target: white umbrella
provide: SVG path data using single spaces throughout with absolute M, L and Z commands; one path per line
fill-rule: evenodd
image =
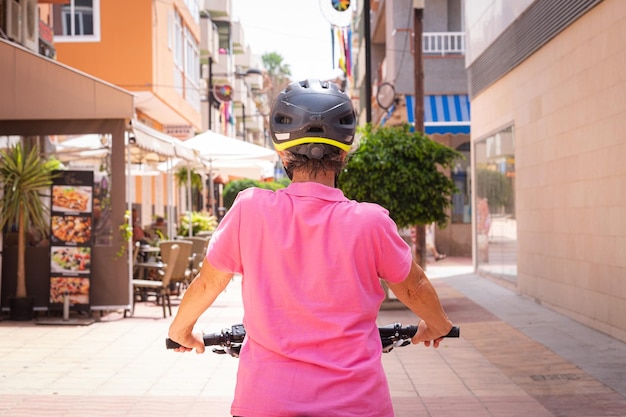
M 252 144 L 207 130 L 206 132 L 197 135 L 182 143 L 198 151 L 200 158 L 206 161 L 209 169 L 210 195 L 213 196 L 213 190 L 214 186 L 213 179 L 214 172 L 225 174 L 231 173 L 235 176 L 247 177 L 253 179 L 263 179 L 268 166 L 264 169 L 261 160 L 272 163 L 277 161 L 278 156 L 275 150 Z M 217 212 L 213 204 L 213 213 Z
M 272 161 L 276 161 L 278 157 L 275 150 L 256 145 L 216 133 L 209 130 L 182 142 L 188 146 L 199 151 L 200 157 L 209 161 L 255 159 Z
M 229 176 L 247 178 L 257 180 L 263 180 L 274 176 L 274 171 L 275 163 L 264 159 L 221 159 L 217 160 L 207 160 L 202 163 L 196 163 L 191 165 L 191 169 L 200 170 L 206 168 L 207 172 L 211 171 L 215 174 L 223 174 Z M 188 163 L 183 160 L 177 159 L 173 159 L 170 166 L 168 163 L 159 163 L 158 170 L 165 172 L 172 168 L 176 169 L 178 168 L 189 167 Z
M 232 160 L 234 161 L 220 160 L 211 163 L 212 168 L 214 173 L 220 174 L 224 174 L 229 176 L 247 178 L 258 180 L 262 180 L 274 177 L 275 163 L 267 160 L 253 159 L 248 160 Z

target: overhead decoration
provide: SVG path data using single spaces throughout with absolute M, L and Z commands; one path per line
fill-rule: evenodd
M 352 69 L 352 30 L 349 28 L 334 28 L 332 31 L 332 40 L 333 62 L 336 67 L 340 68 L 349 79 L 351 78 L 352 74 L 351 67 Z M 337 60 L 335 60 L 335 52 L 336 48 L 339 52 Z M 335 46 L 337 43 L 337 49 Z
M 220 119 L 223 129 L 223 134 L 228 137 L 230 134 L 229 130 L 233 127 L 235 122 L 232 111 L 232 100 L 222 102 L 220 106 Z
M 337 68 L 341 69 L 347 78 L 351 79 L 351 75 L 352 60 L 351 53 L 352 35 L 351 24 L 354 16 L 355 2 L 350 0 L 320 0 L 320 8 L 322 13 L 331 25 L 332 58 L 333 64 L 333 68 Z
M 350 6 L 350 0 L 332 0 L 331 2 L 334 9 L 341 12 L 346 11 Z
M 233 87 L 228 84 L 218 84 L 220 83 L 214 85 L 213 90 L 215 98 L 221 103 L 228 102 L 232 101 L 233 97 Z
M 351 25 L 354 8 L 353 3 L 349 0 L 320 0 L 320 6 L 322 13 L 332 26 L 345 28 Z

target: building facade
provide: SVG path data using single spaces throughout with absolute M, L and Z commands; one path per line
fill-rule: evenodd
M 72 2 L 52 5 L 52 15 L 55 22 L 54 39 L 57 57 L 59 61 L 100 78 L 134 93 L 136 97 L 137 120 L 153 128 L 184 140 L 201 130 L 200 97 L 200 21 L 197 0 L 177 0 L 161 1 L 145 0 L 129 2 L 121 0 L 92 0 L 88 2 Z M 66 22 L 75 22 L 72 26 Z
M 129 259 L 114 256 L 126 243 L 116 230 L 124 223 L 126 179 L 125 174 L 125 138 L 127 121 L 134 115 L 134 98 L 129 92 L 103 80 L 51 59 L 55 54 L 51 24 L 39 19 L 40 9 L 49 7 L 52 2 L 31 0 L 0 0 L 0 146 L 17 142 L 39 145 L 41 151 L 50 149 L 50 138 L 62 135 L 76 135 L 97 134 L 108 141 L 110 166 L 118 168 L 110 170 L 109 183 L 116 185 L 106 200 L 107 217 L 98 224 L 103 230 L 91 251 L 90 307 L 93 311 L 128 307 L 130 301 Z M 51 297 L 50 243 L 44 240 L 29 245 L 26 250 L 27 294 L 35 298 L 35 309 L 48 309 Z M 15 293 L 17 247 L 0 235 L 2 272 L 0 276 L 0 303 L 3 310 L 8 308 L 7 297 Z
M 626 42 L 626 3 L 619 0 L 528 0 L 513 2 L 494 0 L 477 5 L 467 1 L 465 7 L 468 51 L 466 59 L 471 91 L 474 206 L 481 213 L 475 232 L 476 266 L 479 273 L 504 279 L 521 293 L 587 325 L 621 340 L 626 340 L 626 253 L 622 246 L 626 240 L 626 176 L 623 153 L 626 149 L 626 139 L 622 133 L 626 125 Z
M 203 115 L 207 115 L 205 126 L 209 129 L 227 136 L 236 137 L 246 142 L 262 146 L 268 146 L 266 130 L 267 98 L 261 92 L 263 85 L 263 65 L 260 57 L 254 54 L 246 43 L 244 28 L 232 13 L 232 2 L 220 0 L 205 0 L 202 16 L 206 23 L 203 28 L 203 40 L 202 49 L 203 79 L 205 84 L 210 87 L 210 94 L 203 103 Z M 220 91 L 229 88 L 232 94 L 227 101 Z

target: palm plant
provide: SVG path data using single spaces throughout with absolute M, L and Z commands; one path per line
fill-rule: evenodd
M 3 193 L 0 199 L 0 229 L 8 225 L 17 225 L 18 235 L 18 249 L 16 298 L 27 298 L 25 270 L 26 232 L 28 226 L 47 235 L 49 227 L 48 218 L 49 207 L 42 198 L 46 196 L 45 191 L 49 191 L 53 177 L 53 172 L 59 165 L 58 161 L 51 159 L 43 159 L 39 157 L 38 146 L 33 146 L 28 154 L 20 143 L 7 149 L 0 150 L 0 184 L 3 188 Z
M 191 207 L 200 205 L 201 201 L 200 197 L 198 194 L 203 188 L 202 178 L 200 174 L 196 172 L 192 169 L 188 169 L 187 167 L 182 167 L 175 173 L 175 177 L 179 186 L 186 189 L 187 196 L 191 195 Z M 187 188 L 188 183 L 191 187 L 191 189 Z M 188 175 L 192 176 L 188 179 Z

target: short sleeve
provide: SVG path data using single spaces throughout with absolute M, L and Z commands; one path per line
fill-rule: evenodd
M 211 265 L 220 270 L 235 273 L 242 273 L 241 251 L 240 238 L 240 230 L 242 206 L 244 198 L 242 193 L 240 193 L 233 204 L 219 224 L 216 230 L 213 234 L 209 242 L 206 259 Z
M 380 235 L 381 247 L 381 255 L 378 267 L 378 274 L 383 280 L 395 283 L 402 282 L 408 275 L 411 268 L 412 259 L 411 249 L 407 242 L 399 235 L 397 224 L 386 214 L 383 219 L 378 223 L 381 225 Z

